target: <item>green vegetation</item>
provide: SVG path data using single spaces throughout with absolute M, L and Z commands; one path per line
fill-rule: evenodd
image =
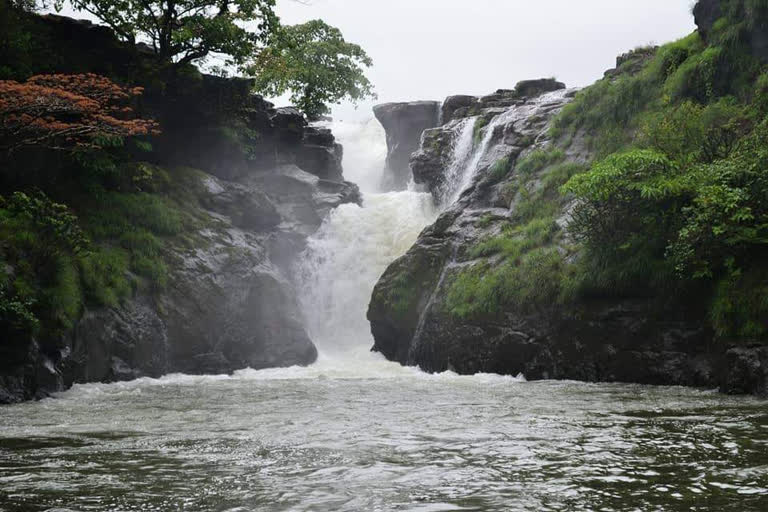
M 371 86 L 360 69 L 372 63 L 361 47 L 345 42 L 340 32 L 320 21 L 281 28 L 274 13 L 275 0 L 237 0 L 233 2 L 116 2 L 112 0 L 80 0 L 72 2 L 73 8 L 94 14 L 126 42 L 149 41 L 158 58 L 120 46 L 100 32 L 108 44 L 95 54 L 82 51 L 82 33 L 64 42 L 56 29 L 62 23 L 40 18 L 31 12 L 41 4 L 33 0 L 0 0 L 0 234 L 0 340 L 17 343 L 21 350 L 33 337 L 44 350 L 54 349 L 66 337 L 87 308 L 115 307 L 136 294 L 153 296 L 168 286 L 171 271 L 181 251 L 200 245 L 199 229 L 216 223 L 200 210 L 199 170 L 171 167 L 168 161 L 178 161 L 179 133 L 162 134 L 163 126 L 151 119 L 153 115 L 172 126 L 185 102 L 197 98 L 212 105 L 200 109 L 207 140 L 229 146 L 247 158 L 263 158 L 263 149 L 257 144 L 264 130 L 251 124 L 247 82 L 204 79 L 191 63 L 200 62 L 209 54 L 224 55 L 242 71 L 261 58 L 276 67 L 258 70 L 262 85 L 277 94 L 290 89 L 310 118 L 326 111 L 328 103 L 347 97 L 356 100 L 371 95 Z
M 586 137 L 598 160 L 587 173 L 575 175 L 561 190 L 576 199 L 568 232 L 583 249 L 580 291 L 595 295 L 649 296 L 664 300 L 687 297 L 691 303 L 702 301 L 716 334 L 729 341 L 765 338 L 768 334 L 768 212 L 768 132 L 765 67 L 752 53 L 749 31 L 768 22 L 768 3 L 761 1 L 724 1 L 724 17 L 716 23 L 705 45 L 698 33 L 660 48 L 637 72 L 610 77 L 581 92 L 559 117 L 553 128 L 554 137 L 565 144 L 578 133 Z
M 291 101 L 311 119 L 316 119 L 330 111 L 328 105 L 346 98 L 354 102 L 370 97 L 375 97 L 372 85 L 365 76 L 363 68 L 372 66 L 372 60 L 360 46 L 345 41 L 340 31 L 320 20 L 313 20 L 300 25 L 281 27 L 273 44 L 258 53 L 248 69 L 249 73 L 255 76 L 256 90 L 268 95 L 277 96 L 289 91 L 293 93 Z
M 661 310 L 669 303 L 706 313 L 716 335 L 727 341 L 765 339 L 768 335 L 768 84 L 768 69 L 755 54 L 750 32 L 768 24 L 768 2 L 760 0 L 733 0 L 724 3 L 724 14 L 703 42 L 698 32 L 657 49 L 640 49 L 628 55 L 618 70 L 579 93 L 553 122 L 553 146 L 533 152 L 516 164 L 514 178 L 502 185 L 502 195 L 512 206 L 512 220 L 493 236 L 467 251 L 467 266 L 455 274 L 447 295 L 450 313 L 468 319 L 517 310 L 532 310 L 588 298 L 623 297 L 652 299 Z M 563 151 L 575 141 L 588 144 L 595 162 L 587 167 L 568 162 Z M 554 219 L 567 220 L 567 229 L 561 229 Z
M 473 142 L 475 146 L 479 145 L 482 141 L 483 137 L 483 130 L 490 124 L 492 117 L 479 117 L 475 122 L 473 129 Z
M 556 220 L 565 202 L 558 189 L 572 176 L 584 170 L 582 165 L 564 161 L 565 155 L 560 149 L 550 147 L 535 151 L 515 164 L 515 180 L 505 185 L 510 201 L 514 201 L 512 221 L 503 225 L 500 233 L 477 244 L 468 251 L 467 258 L 481 261 L 462 268 L 450 281 L 446 298 L 446 306 L 451 314 L 468 320 L 497 315 L 510 309 L 532 310 L 568 300 L 572 293 L 574 270 L 566 263 L 570 251 L 564 243 L 563 232 Z
M 539 149 L 534 151 L 526 157 L 516 164 L 516 168 L 517 172 L 523 175 L 529 176 L 534 173 L 540 171 L 550 165 L 563 160 L 565 157 L 564 153 L 559 148 L 549 148 L 545 150 Z
M 504 179 L 508 174 L 511 168 L 511 160 L 508 156 L 500 159 L 493 164 L 490 168 L 488 172 L 490 181 L 493 183 L 496 183 Z

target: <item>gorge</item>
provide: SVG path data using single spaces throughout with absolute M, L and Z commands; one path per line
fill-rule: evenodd
M 253 81 L 205 74 L 191 66 L 172 69 L 146 46 L 126 44 L 103 26 L 54 15 L 22 14 L 12 22 L 41 38 L 17 59 L 0 43 L 0 54 L 19 82 L 50 73 L 96 73 L 141 88 L 131 108 L 160 127 L 157 133 L 135 136 L 89 160 L 64 157 L 52 150 L 19 151 L 6 161 L 0 180 L 0 510 L 62 512 L 95 510 L 291 511 L 724 510 L 762 511 L 768 507 L 768 349 L 763 241 L 768 170 L 768 75 L 764 39 L 768 8 L 759 2 L 700 0 L 693 11 L 699 30 L 678 42 L 630 50 L 596 84 L 577 90 L 553 78 L 530 79 L 487 95 L 380 104 L 364 120 L 309 120 L 298 108 L 276 106 L 252 92 Z M 88 247 L 60 250 L 48 265 L 30 263 L 50 256 L 38 217 L 65 219 L 44 197 L 61 204 L 81 226 Z M 744 44 L 731 49 L 729 26 Z

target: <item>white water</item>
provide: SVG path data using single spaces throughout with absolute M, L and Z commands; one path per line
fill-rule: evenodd
M 564 89 L 544 94 L 528 101 L 519 106 L 513 106 L 496 116 L 484 129 L 482 141 L 471 153 L 471 158 L 467 164 L 461 167 L 461 172 L 457 174 L 461 178 L 457 186 L 453 187 L 452 194 L 446 204 L 450 205 L 457 201 L 465 190 L 471 185 L 480 169 L 482 163 L 492 163 L 486 161 L 491 149 L 497 129 L 502 126 L 530 118 L 536 110 L 561 100 L 569 92 Z M 456 160 L 456 153 L 454 153 L 454 163 Z M 462 154 L 460 158 L 468 158 Z
M 327 123 L 344 148 L 344 173 L 346 179 L 358 183 L 364 196 L 362 207 L 352 204 L 342 205 L 332 212 L 317 233 L 308 240 L 308 247 L 300 257 L 296 272 L 300 300 L 308 332 L 319 350 L 318 368 L 323 372 L 347 374 L 353 368 L 361 377 L 370 376 L 363 372 L 400 372 L 397 366 L 370 352 L 373 341 L 366 313 L 374 286 L 389 264 L 402 255 L 412 246 L 422 229 L 434 221 L 439 211 L 451 205 L 470 184 L 491 144 L 495 128 L 515 114 L 507 112 L 495 118 L 489 125 L 479 146 L 474 143 L 475 117 L 455 123 L 451 159 L 443 191 L 437 194 L 444 198 L 436 208 L 431 195 L 413 190 L 383 193 L 379 191 L 386 154 L 385 133 L 375 119 L 360 123 Z
M 342 205 L 331 213 L 317 233 L 309 239 L 307 248 L 300 258 L 297 270 L 300 301 L 310 336 L 317 346 L 320 354 L 317 366 L 320 371 L 336 375 L 353 373 L 362 376 L 392 372 L 399 375 L 402 371 L 397 365 L 386 362 L 380 355 L 369 353 L 373 342 L 366 314 L 373 288 L 389 264 L 402 255 L 412 246 L 421 230 L 434 221 L 437 213 L 431 195 L 412 190 L 382 193 L 377 189 L 382 180 L 386 152 L 385 133 L 375 119 L 362 123 L 332 123 L 330 127 L 345 150 L 344 165 L 345 179 L 358 183 L 363 193 L 363 207 L 352 204 Z
M 464 186 L 464 176 L 474 153 L 474 130 L 477 120 L 476 116 L 459 121 L 453 129 L 455 136 L 452 148 L 452 156 L 451 163 L 446 171 L 445 180 L 438 194 L 442 205 L 446 206 L 455 201 Z

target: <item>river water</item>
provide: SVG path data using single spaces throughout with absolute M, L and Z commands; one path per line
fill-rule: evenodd
M 233 376 L 170 376 L 124 383 L 79 385 L 50 399 L 0 408 L 0 510 L 7 511 L 389 511 L 613 511 L 768 511 L 768 403 L 754 398 L 724 396 L 707 390 L 562 382 L 527 383 L 522 377 L 430 375 L 388 362 L 367 350 L 373 344 L 364 315 L 373 285 L 389 263 L 404 252 L 438 213 L 428 195 L 414 191 L 376 193 L 384 154 L 382 132 L 374 122 L 359 126 L 333 126 L 347 150 L 346 177 L 359 183 L 365 195 L 364 206 L 345 205 L 333 212 L 300 259 L 296 272 L 309 332 L 320 349 L 319 361 L 311 367 L 236 372 Z

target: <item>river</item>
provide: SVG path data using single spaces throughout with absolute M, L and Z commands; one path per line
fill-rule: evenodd
M 79 385 L 50 399 L 0 408 L 0 510 L 9 511 L 341 511 L 503 511 L 594 510 L 607 511 L 768 510 L 768 406 L 757 398 L 724 396 L 708 390 L 564 382 L 526 382 L 523 377 L 432 375 L 391 363 L 368 351 L 373 342 L 364 315 L 373 285 L 389 263 L 408 249 L 419 232 L 439 214 L 429 195 L 414 191 L 377 193 L 384 152 L 382 130 L 374 124 L 333 126 L 346 150 L 346 177 L 360 184 L 365 196 L 364 206 L 346 205 L 336 210 L 312 239 L 295 270 L 308 329 L 321 354 L 313 367 L 237 372 L 230 376 L 169 376 L 123 383 Z

